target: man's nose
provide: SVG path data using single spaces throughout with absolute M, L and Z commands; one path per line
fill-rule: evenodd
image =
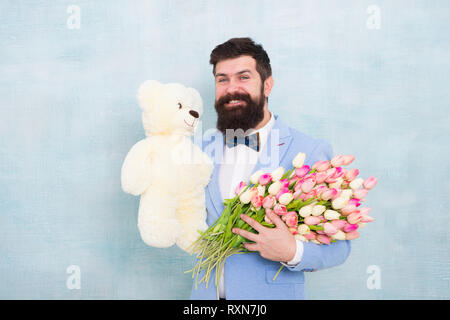
M 198 112 L 197 112 L 194 110 L 190 110 L 189 112 L 193 117 L 198 118 L 199 118 L 199 116 Z
M 232 81 L 231 79 L 227 88 L 227 93 L 233 94 L 237 93 L 241 91 L 241 89 L 237 81 L 232 79 Z

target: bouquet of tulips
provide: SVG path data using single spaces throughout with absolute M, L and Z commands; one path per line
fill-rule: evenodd
M 240 182 L 235 191 L 236 197 L 224 200 L 224 210 L 221 215 L 191 246 L 191 252 L 197 254 L 197 262 L 193 269 L 185 272 L 192 272 L 197 287 L 197 283 L 206 282 L 207 287 L 212 269 L 216 269 L 216 288 L 226 259 L 231 255 L 250 252 L 240 244 L 246 239 L 231 232 L 234 227 L 250 231 L 254 231 L 252 227 L 240 219 L 240 214 L 247 214 L 264 226 L 271 228 L 275 226 L 265 213 L 271 211 L 280 216 L 296 239 L 306 242 L 311 241 L 315 243 L 327 245 L 338 240 L 352 240 L 359 237 L 358 229 L 365 224 L 374 220 L 369 214 L 370 208 L 364 208 L 360 207 L 370 189 L 376 185 L 377 179 L 371 176 L 365 180 L 358 176 L 359 169 L 347 169 L 343 168 L 354 161 L 354 155 L 337 155 L 329 161 L 318 161 L 311 167 L 304 164 L 306 154 L 300 153 L 292 160 L 293 168 L 285 172 L 284 168 L 280 167 L 271 173 L 263 173 L 260 169 L 251 175 L 249 183 Z M 206 270 L 204 276 L 198 280 L 199 275 L 202 270 Z M 283 267 L 282 265 L 275 276 L 274 280 Z

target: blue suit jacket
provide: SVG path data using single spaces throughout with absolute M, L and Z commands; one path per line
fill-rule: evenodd
M 304 271 L 318 270 L 335 266 L 344 263 L 350 252 L 350 241 L 338 241 L 329 245 L 319 245 L 311 242 L 305 243 L 301 262 L 295 266 L 283 268 L 275 281 L 271 281 L 281 265 L 277 262 L 262 258 L 257 252 L 233 255 L 226 260 L 225 267 L 225 286 L 226 298 L 230 300 L 241 299 L 267 300 L 272 299 L 305 299 L 304 278 Z M 291 168 L 293 158 L 300 152 L 304 152 L 306 156 L 305 164 L 311 165 L 319 160 L 332 159 L 332 148 L 325 140 L 314 139 L 286 125 L 275 114 L 275 122 L 253 172 L 261 169 L 265 172 L 270 172 L 280 166 L 287 170 Z M 207 187 L 206 192 L 207 224 L 211 225 L 220 215 L 224 208 L 219 188 L 218 175 L 224 144 L 224 136 L 217 130 L 212 136 L 203 138 L 202 149 L 213 159 L 215 166 L 211 179 Z M 207 289 L 204 283 L 199 284 L 197 288 L 193 285 L 190 299 L 217 299 L 217 293 L 215 283 L 215 274 L 213 271 Z M 200 274 L 199 279 L 204 275 Z

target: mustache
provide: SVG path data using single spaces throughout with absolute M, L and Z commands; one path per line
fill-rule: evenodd
M 219 106 L 223 107 L 225 103 L 228 103 L 233 100 L 238 100 L 245 101 L 247 104 L 251 102 L 252 101 L 250 95 L 248 94 L 238 93 L 234 93 L 236 94 L 228 94 L 222 97 L 217 100 L 216 105 Z

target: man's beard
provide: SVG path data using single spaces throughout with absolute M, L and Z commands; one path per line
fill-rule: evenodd
M 215 102 L 215 108 L 218 115 L 217 126 L 218 130 L 225 134 L 227 129 L 232 129 L 234 130 L 241 129 L 245 132 L 249 129 L 256 127 L 264 118 L 264 109 L 265 97 L 262 87 L 261 90 L 259 101 L 253 101 L 249 94 L 228 94 Z M 245 101 L 245 105 L 234 107 L 226 107 L 225 104 L 233 100 L 238 100 Z

